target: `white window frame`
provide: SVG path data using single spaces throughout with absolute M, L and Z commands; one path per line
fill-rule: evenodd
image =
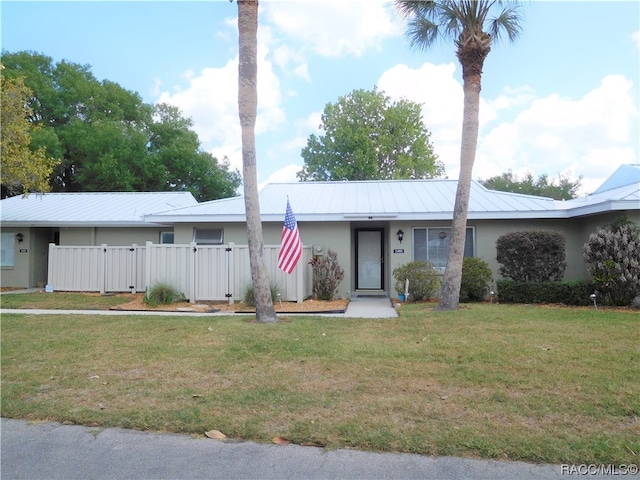
M 194 231 L 194 242 L 199 245 L 222 245 L 224 240 L 224 231 L 222 228 L 214 229 L 213 228 L 201 229 L 196 228 Z
M 12 232 L 2 232 L 0 235 L 0 267 L 5 268 L 11 268 L 15 267 L 15 255 L 16 237 L 16 233 Z
M 448 250 L 449 244 L 447 239 L 450 238 L 451 226 L 437 226 L 435 227 L 413 227 L 412 232 L 412 258 L 415 260 L 425 260 L 431 262 L 436 270 L 443 271 L 445 270 L 448 257 Z M 475 227 L 471 226 L 467 226 L 466 231 L 467 239 L 471 238 L 471 245 L 470 246 L 465 243 L 465 248 L 464 257 L 471 257 L 475 256 L 476 248 Z M 423 235 L 423 243 L 416 240 L 418 234 Z M 433 255 L 437 249 L 442 249 L 439 255 Z M 418 247 L 422 247 L 422 251 L 418 251 Z M 444 233 L 444 237 L 440 236 Z

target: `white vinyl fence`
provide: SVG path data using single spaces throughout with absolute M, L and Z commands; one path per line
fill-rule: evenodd
M 242 298 L 251 283 L 248 245 L 205 246 L 192 244 L 154 244 L 148 241 L 145 246 L 63 246 L 49 244 L 48 285 L 56 291 L 114 292 L 143 292 L 159 283 L 168 284 L 184 294 L 191 301 L 227 301 L 231 303 Z M 281 297 L 273 300 L 301 302 L 312 293 L 312 270 L 309 262 L 312 256 L 312 246 L 303 247 L 303 255 L 291 276 L 277 268 L 278 246 L 264 246 L 264 254 L 272 285 L 277 285 Z

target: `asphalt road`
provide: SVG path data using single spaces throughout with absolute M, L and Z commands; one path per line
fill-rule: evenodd
M 1 468 L 1 480 L 24 479 L 72 480 L 109 479 L 210 479 L 214 480 L 253 479 L 419 479 L 423 480 L 506 479 L 510 480 L 577 478 L 578 475 L 562 476 L 561 466 L 445 457 L 430 457 L 408 454 L 371 453 L 348 450 L 328 451 L 322 448 L 291 445 L 263 445 L 250 442 L 224 441 L 181 435 L 142 432 L 111 428 L 107 429 L 64 425 L 57 423 L 36 423 L 2 418 L 0 426 Z

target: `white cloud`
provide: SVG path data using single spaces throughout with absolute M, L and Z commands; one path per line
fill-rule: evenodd
M 531 87 L 505 88 L 496 99 L 481 99 L 479 140 L 473 177 L 485 179 L 510 170 L 520 175 L 528 171 L 537 176 L 546 172 L 551 178 L 568 173 L 574 178 L 584 174 L 582 193 L 591 193 L 619 164 L 638 162 L 637 151 L 633 148 L 634 132 L 638 124 L 637 98 L 634 98 L 632 82 L 620 75 L 611 75 L 604 78 L 599 86 L 579 99 L 563 98 L 556 94 L 538 99 Z M 449 178 L 458 178 L 463 99 L 462 85 L 454 76 L 455 64 L 434 65 L 426 63 L 416 70 L 403 65 L 397 65 L 384 72 L 378 83 L 378 87 L 393 98 L 405 98 L 423 105 L 423 119 L 426 127 L 432 134 L 432 142 Z
M 384 38 L 402 35 L 402 27 L 394 13 L 392 3 L 385 0 L 323 0 L 321 1 L 287 2 L 266 2 L 262 4 L 264 16 L 269 24 L 273 24 L 278 33 L 284 36 L 302 51 L 314 53 L 326 57 L 339 57 L 347 55 L 360 56 L 369 48 L 380 48 Z
M 296 174 L 302 169 L 302 165 L 290 164 L 276 171 L 269 176 L 267 180 L 268 183 L 281 182 L 288 182 L 297 181 L 297 177 Z
M 302 169 L 302 165 L 290 164 L 274 172 L 267 178 L 266 182 L 259 184 L 258 188 L 260 190 L 269 183 L 282 183 L 297 182 L 298 180 L 296 174 Z
M 302 78 L 307 81 L 311 81 L 308 71 L 308 66 L 304 56 L 299 50 L 291 48 L 289 45 L 278 45 L 273 48 L 273 55 L 274 63 L 280 67 L 283 71 L 287 71 L 298 77 Z
M 477 177 L 486 178 L 497 175 L 510 169 L 519 174 L 530 170 L 535 176 L 545 173 L 554 179 L 560 174 L 570 172 L 573 177 L 584 175 L 582 194 L 592 192 L 619 164 L 638 162 L 637 154 L 632 146 L 632 129 L 637 128 L 638 114 L 632 92 L 632 83 L 623 76 L 606 76 L 599 86 L 579 99 L 562 98 L 556 94 L 534 100 L 510 122 L 504 122 L 481 135 L 474 171 Z
M 640 50 L 640 31 L 636 31 L 632 33 L 631 38 L 632 41 L 634 45 L 637 50 Z
M 377 84 L 379 88 L 392 98 L 397 99 L 404 98 L 422 105 L 423 121 L 426 127 L 431 133 L 431 139 L 436 153 L 444 164 L 446 173 L 449 178 L 457 178 L 459 167 L 459 148 L 463 106 L 463 95 L 462 86 L 454 77 L 456 67 L 454 63 L 435 65 L 426 63 L 417 69 L 412 69 L 405 65 L 396 65 L 383 73 Z
M 176 88 L 174 92 L 163 91 L 159 96 L 158 101 L 177 106 L 185 116 L 194 119 L 194 130 L 198 135 L 204 149 L 210 152 L 218 158 L 228 157 L 232 168 L 242 169 L 241 146 L 241 132 L 238 115 L 237 96 L 238 57 L 228 61 L 224 66 L 216 68 L 205 68 L 198 74 L 184 72 L 189 81 L 185 88 Z M 266 46 L 260 45 L 258 55 L 258 69 L 260 73 L 258 80 L 258 113 L 255 131 L 257 135 L 274 130 L 285 121 L 285 113 L 281 105 L 282 99 L 279 80 L 273 71 L 271 63 L 266 60 L 269 51 Z

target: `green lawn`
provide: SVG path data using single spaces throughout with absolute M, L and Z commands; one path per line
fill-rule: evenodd
M 1 339 L 2 379 L 2 416 L 9 417 L 200 434 L 217 428 L 229 437 L 264 442 L 281 435 L 295 442 L 369 450 L 480 457 L 559 463 L 637 463 L 640 456 L 640 314 L 628 311 L 481 304 L 464 306 L 455 312 L 439 312 L 424 304 L 401 306 L 401 318 L 376 320 L 311 317 L 282 317 L 276 325 L 259 325 L 245 317 L 34 315 L 3 314 Z
M 0 296 L 0 307 L 6 309 L 51 309 L 56 310 L 60 309 L 83 310 L 107 310 L 112 307 L 129 302 L 135 297 L 130 294 L 102 295 L 95 293 L 78 293 L 58 292 L 52 293 L 36 292 L 19 294 L 11 293 L 2 293 Z

